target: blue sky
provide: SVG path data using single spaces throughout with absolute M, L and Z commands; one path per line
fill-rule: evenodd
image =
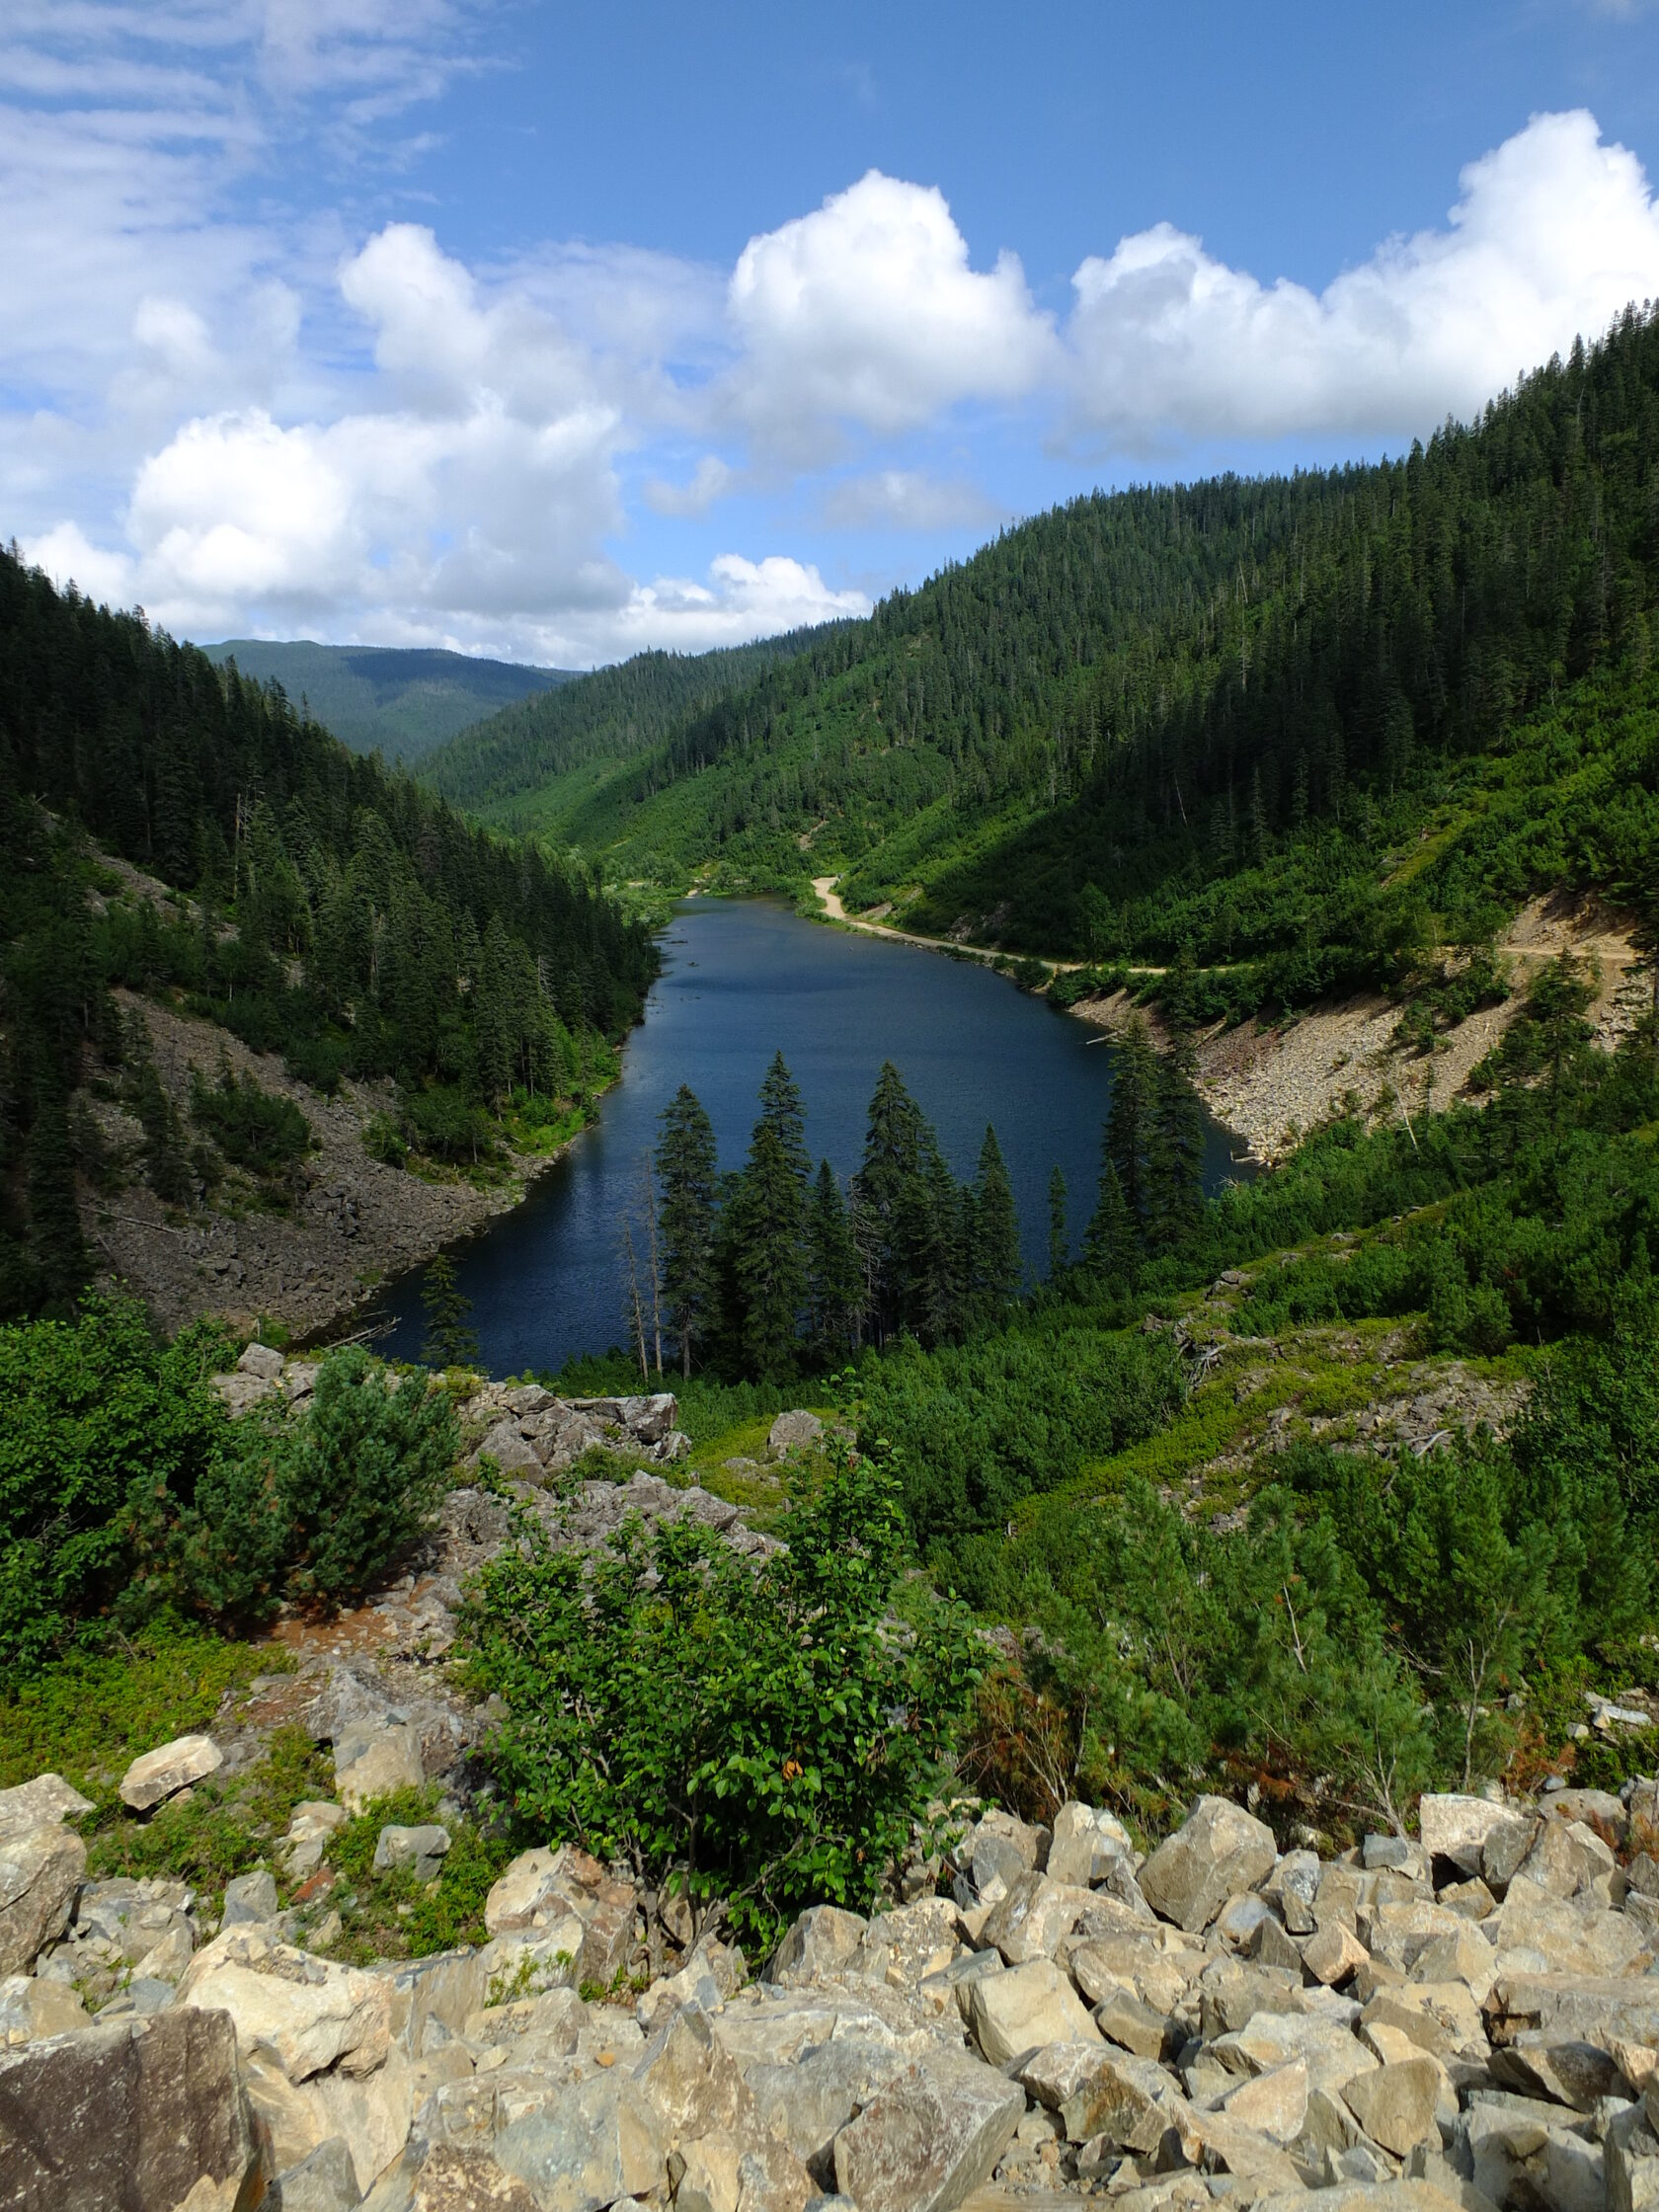
M 1528 365 L 1659 287 L 1659 7 L 1579 0 L 1378 8 L 1117 6 L 560 7 L 524 0 L 10 0 L 0 32 L 0 526 L 51 570 L 198 638 L 242 633 L 430 643 L 580 666 L 659 643 L 690 650 L 863 606 L 1022 514 L 1098 484 L 1378 453 L 1476 407 Z

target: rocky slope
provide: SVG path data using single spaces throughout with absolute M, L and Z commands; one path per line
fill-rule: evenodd
M 1068 1802 L 1042 1828 L 973 1802 L 940 1805 L 867 1917 L 825 1903 L 802 1915 L 768 1959 L 747 1959 L 722 1936 L 723 1920 L 553 1840 L 514 1858 L 488 1891 L 482 1944 L 362 1965 L 337 1958 L 349 1886 L 333 1862 L 353 1820 L 378 1822 L 373 1863 L 432 1882 L 477 1799 L 477 1749 L 494 1716 L 469 1702 L 442 1666 L 461 1579 L 511 1536 L 501 1497 L 478 1486 L 452 1492 L 427 1558 L 368 1612 L 378 1625 L 343 1661 L 325 1640 L 297 1638 L 298 1672 L 262 1678 L 204 1733 L 152 1747 L 120 1775 L 121 1818 L 136 1824 L 256 1763 L 274 1728 L 298 1721 L 324 1755 L 333 1792 L 294 1802 L 262 1866 L 212 1893 L 174 1878 L 87 1880 L 86 1799 L 52 1774 L 0 1794 L 0 2212 L 250 2212 L 257 2205 L 298 2212 L 589 2212 L 639 2204 L 684 2212 L 1014 2212 L 1105 2199 L 1129 2212 L 1203 2212 L 1212 2205 L 1415 2212 L 1631 2212 L 1659 2201 L 1659 1781 L 1633 1775 L 1619 1793 L 1558 1788 L 1535 1803 L 1493 1795 L 1423 1797 L 1414 1835 L 1377 1834 L 1334 1859 L 1289 1849 L 1245 1807 L 1209 1796 L 1147 1856 L 1110 1812 Z M 615 1455 L 676 1454 L 672 1399 L 563 1402 L 489 1386 L 467 1408 L 474 1449 L 527 1448 L 514 1487 L 545 1506 L 579 1433 Z M 740 1551 L 764 1547 L 729 1505 L 642 1469 L 578 1489 L 562 1540 L 602 1543 L 628 1511 L 707 1518 Z M 306 1365 L 263 1355 L 222 1385 L 235 1403 L 306 1391 Z M 417 1822 L 375 1810 L 392 1791 L 426 1786 L 433 1810 Z M 1612 1741 L 1649 1716 L 1609 1710 L 1596 1723 Z

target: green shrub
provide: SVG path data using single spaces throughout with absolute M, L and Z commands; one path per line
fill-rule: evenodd
M 511 1805 L 537 1834 L 579 1841 L 601 1856 L 625 1857 L 643 1878 L 682 1883 L 694 1897 L 726 1896 L 744 1938 L 763 1943 L 810 1901 L 867 1907 L 923 1808 L 976 1677 L 966 1619 L 955 1607 L 923 1602 L 911 1626 L 900 1630 L 886 1609 L 906 1548 L 898 1485 L 892 1472 L 870 1459 L 839 1470 L 784 1524 L 788 1549 L 754 1567 L 696 1523 L 627 1524 L 614 1548 L 591 1562 L 552 1547 L 534 1523 L 488 1566 L 467 1626 L 477 1683 L 504 1695 L 510 1715 L 488 1752 Z
M 362 1133 L 363 1146 L 369 1156 L 384 1164 L 401 1167 L 407 1159 L 408 1146 L 396 1119 L 384 1113 L 374 1113 L 365 1122 Z
M 312 1149 L 316 1143 L 306 1117 L 292 1101 L 263 1089 L 250 1075 L 239 1079 L 227 1064 L 215 1085 L 208 1086 L 193 1071 L 191 1117 L 212 1138 L 226 1161 L 266 1177 L 277 1176 Z
M 88 1296 L 74 1322 L 44 1321 L 0 1329 L 0 1673 L 38 1663 L 120 1596 L 126 1583 L 133 1521 L 162 1502 L 189 1503 L 222 1448 L 227 1423 L 206 1377 L 228 1349 L 219 1333 L 201 1325 L 183 1332 L 171 1347 L 158 1346 L 137 1302 Z

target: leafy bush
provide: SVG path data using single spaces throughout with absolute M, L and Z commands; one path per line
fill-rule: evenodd
M 886 1606 L 907 1549 L 896 1475 L 868 1459 L 841 1468 L 784 1524 L 788 1549 L 754 1567 L 696 1523 L 627 1524 L 613 1548 L 591 1562 L 552 1547 L 534 1523 L 488 1566 L 467 1625 L 477 1683 L 504 1696 L 510 1715 L 488 1751 L 511 1805 L 538 1834 L 576 1839 L 599 1855 L 627 1858 L 644 1878 L 680 1883 L 697 1900 L 727 1897 L 739 1932 L 763 1944 L 807 1902 L 866 1906 L 922 1809 L 976 1676 L 965 1616 L 953 1606 L 924 1602 L 908 1629 L 889 1619 Z
M 485 1112 L 458 1086 L 436 1084 L 424 1089 L 407 1091 L 402 1098 L 402 1125 L 412 1147 L 434 1157 L 451 1161 L 468 1160 L 475 1163 L 493 1156 L 493 1126 Z
M 407 1159 L 408 1146 L 396 1119 L 383 1113 L 374 1113 L 365 1123 L 362 1133 L 362 1143 L 369 1156 L 384 1164 L 401 1167 Z
M 0 1672 L 37 1664 L 120 1595 L 127 1580 L 131 1518 L 163 1499 L 188 1504 L 223 1446 L 225 1415 L 205 1380 L 226 1349 L 219 1333 L 201 1325 L 186 1331 L 168 1348 L 155 1343 L 143 1308 L 132 1301 L 87 1297 L 74 1322 L 45 1321 L 0 1329 Z

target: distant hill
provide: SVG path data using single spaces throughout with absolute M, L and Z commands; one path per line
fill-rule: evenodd
M 201 648 L 218 665 L 233 657 L 242 672 L 263 682 L 276 680 L 297 706 L 303 696 L 314 716 L 356 752 L 380 750 L 388 761 L 412 763 L 462 729 L 508 706 L 571 680 L 576 672 L 506 663 L 443 650 L 332 646 L 312 642 L 234 639 Z
M 511 833 L 536 833 L 567 842 L 566 821 L 582 814 L 617 767 L 653 750 L 687 721 L 726 700 L 764 674 L 838 636 L 845 624 L 830 623 L 736 647 L 687 656 L 655 649 L 568 681 L 560 689 L 503 707 L 419 762 L 422 779 L 476 818 Z

